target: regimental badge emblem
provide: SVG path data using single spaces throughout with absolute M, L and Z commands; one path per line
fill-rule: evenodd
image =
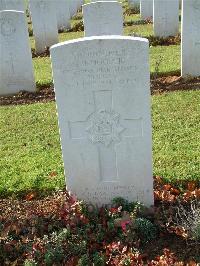
M 125 129 L 120 124 L 120 115 L 115 112 L 116 111 L 110 110 L 100 110 L 93 113 L 88 117 L 88 121 L 90 125 L 86 130 L 89 134 L 89 138 L 93 144 L 100 143 L 106 146 L 107 147 L 113 143 L 114 144 L 120 142 L 121 138 L 120 135 Z

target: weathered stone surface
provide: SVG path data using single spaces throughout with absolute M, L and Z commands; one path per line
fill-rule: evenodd
M 179 30 L 179 0 L 154 0 L 153 5 L 154 5 L 153 10 L 154 8 L 153 15 L 153 19 L 154 35 L 156 36 L 163 37 L 174 36 L 178 34 Z
M 182 13 L 182 49 L 181 54 L 182 52 L 182 75 L 184 76 L 188 75 L 195 76 L 200 76 L 200 1 L 198 0 L 194 0 L 186 1 L 188 0 L 183 0 Z
M 78 10 L 81 8 L 84 3 L 84 0 L 78 0 L 78 5 L 77 3 Z
M 104 2 L 100 1 L 102 2 L 91 2 L 93 3 L 83 5 L 83 18 L 84 22 L 85 36 L 89 36 L 110 35 L 122 35 L 123 33 L 123 14 L 122 5 L 116 1 L 109 2 Z
M 153 0 L 140 0 L 140 12 L 141 18 L 145 20 L 145 19 L 153 17 Z
M 68 0 L 70 7 L 70 15 L 71 17 L 75 15 L 77 13 L 78 7 L 78 1 L 76 0 Z
M 0 10 L 12 10 L 23 11 L 24 13 L 25 9 L 24 0 L 0 0 Z
M 69 41 L 51 47 L 51 55 L 60 131 L 67 186 L 67 188 L 80 198 L 92 203 L 100 205 L 109 203 L 115 197 L 120 196 L 130 200 L 139 200 L 148 205 L 153 204 L 152 154 L 150 107 L 149 54 L 149 45 L 147 39 L 119 36 L 98 36 Z
M 61 30 L 65 29 L 69 29 L 71 27 L 70 22 L 70 17 L 71 19 L 70 12 L 70 6 L 68 0 L 57 0 L 56 3 L 56 9 L 57 21 L 58 29 L 62 29 Z
M 56 5 L 54 1 L 44 0 L 29 0 L 31 17 L 32 18 L 33 30 L 35 41 L 36 53 L 40 53 L 44 52 L 46 47 L 49 47 L 54 44 L 58 43 L 58 32 L 57 28 L 56 9 Z
M 0 95 L 4 95 L 13 94 L 19 92 L 20 90 L 33 91 L 35 90 L 35 86 L 33 72 L 32 59 L 30 45 L 29 47 L 28 31 L 26 22 L 24 12 L 18 11 L 0 11 Z
M 133 7 L 138 7 L 139 9 L 140 5 L 140 0 L 128 0 L 130 6 Z

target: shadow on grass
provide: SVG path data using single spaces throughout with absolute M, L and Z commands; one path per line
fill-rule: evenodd
M 179 68 L 179 70 L 164 72 L 156 72 L 154 71 L 150 73 L 151 80 L 152 79 L 154 79 L 160 77 L 176 76 L 181 76 L 181 71 Z
M 1 189 L 0 192 L 0 198 L 3 199 L 9 198 L 16 199 L 29 200 L 42 199 L 46 197 L 46 196 L 50 196 L 59 191 L 66 191 L 66 187 L 64 186 L 58 189 L 54 188 L 43 188 L 33 187 L 29 189 L 27 189 L 16 191 L 10 191 Z M 188 182 L 192 182 L 196 187 L 200 187 L 200 180 L 197 178 L 178 179 L 174 178 L 168 178 L 162 177 L 163 184 L 170 184 L 179 189 L 182 191 L 186 191 L 185 190 L 188 186 Z M 156 176 L 153 177 L 156 178 Z
M 61 191 L 65 191 L 66 189 L 66 187 L 64 186 L 59 189 L 48 188 L 43 188 L 39 189 L 35 187 L 33 187 L 30 189 L 26 189 L 18 191 L 12 191 L 4 190 L 0 190 L 0 197 L 1 199 L 5 199 L 11 197 L 14 199 L 21 199 L 28 200 L 37 199 L 41 199 L 47 196 L 53 195 L 56 192 Z

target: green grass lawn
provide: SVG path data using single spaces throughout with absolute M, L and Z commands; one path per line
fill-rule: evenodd
M 40 191 L 51 190 L 64 187 L 64 182 L 63 165 L 62 161 L 57 122 L 55 102 L 17 106 L 0 107 L 0 146 L 0 196 L 7 195 L 14 192 L 19 193 L 33 189 Z M 152 96 L 152 103 L 153 135 L 153 142 L 154 174 L 163 176 L 167 178 L 187 179 L 199 179 L 199 173 L 200 157 L 198 157 L 198 144 L 200 140 L 199 132 L 198 128 L 200 107 L 200 94 L 196 91 L 186 91 L 184 92 L 175 92 Z
M 26 193 L 30 190 L 37 190 L 41 192 L 62 188 L 65 184 L 64 180 L 63 167 L 57 122 L 55 103 L 41 103 L 28 105 L 0 107 L 0 196 L 4 196 L 14 193 Z M 198 145 L 200 138 L 198 129 L 200 108 L 199 104 L 200 100 L 200 94 L 196 91 L 184 91 L 152 96 L 153 143 L 153 151 L 154 175 L 160 175 L 170 179 L 198 179 L 200 160 L 198 156 Z M 180 73 L 180 45 L 172 45 L 170 46 L 156 46 L 150 47 L 150 68 L 151 74 L 167 75 L 175 73 Z M 36 82 L 38 87 L 43 86 L 48 86 L 52 84 L 51 62 L 49 57 L 33 58 Z M 124 27 L 124 35 L 131 35 L 135 34 L 147 37 L 153 33 L 152 24 L 147 24 L 143 25 L 136 25 Z M 59 33 L 59 42 L 83 37 L 83 32 Z M 125 16 L 125 22 L 140 20 L 139 15 Z M 80 12 L 78 16 L 71 21 L 72 26 L 80 21 Z M 31 46 L 34 48 L 34 38 L 30 37 Z M 127 3 L 122 3 L 126 7 Z
M 64 179 L 59 138 L 56 114 L 54 103 L 49 103 L 45 104 L 38 104 L 19 106 L 0 107 L 0 122 L 1 126 L 0 131 L 0 151 L 1 155 L 0 164 L 0 195 L 7 194 L 14 191 L 22 191 L 31 189 L 37 189 L 41 190 L 45 189 L 61 187 L 64 185 Z M 54 171 L 56 171 L 56 175 L 54 177 Z

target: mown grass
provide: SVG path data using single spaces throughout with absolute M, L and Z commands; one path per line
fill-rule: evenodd
M 55 103 L 42 103 L 20 106 L 9 106 L 0 108 L 0 146 L 0 196 L 3 196 L 14 193 L 23 193 L 24 191 L 35 190 L 42 192 L 64 187 L 63 163 L 61 156 L 61 152 L 57 122 Z M 199 179 L 199 172 L 200 158 L 198 155 L 198 145 L 200 138 L 198 129 L 200 106 L 199 107 L 200 95 L 197 91 L 188 91 L 184 92 L 176 92 L 152 96 L 153 143 L 154 174 L 163 176 L 169 179 L 173 178 L 180 179 Z
M 170 179 L 172 178 L 179 179 L 177 178 L 190 179 L 200 179 L 200 162 L 199 149 L 200 137 L 199 124 L 200 104 L 199 106 L 200 98 L 200 93 L 197 91 L 181 91 L 174 93 L 168 93 L 157 96 L 156 95 L 152 97 L 153 142 L 154 174 L 163 176 Z
M 151 74 L 159 74 L 166 75 L 176 73 L 180 74 L 181 58 L 181 56 L 180 45 L 172 45 L 168 46 L 156 46 L 150 47 L 150 68 Z
M 37 86 L 39 87 L 44 85 L 45 86 L 50 86 L 52 82 L 52 75 L 51 62 L 49 57 L 42 57 L 40 58 L 35 58 L 34 57 L 33 62 L 35 73 L 35 78 Z
M 0 107 L 0 122 L 1 126 L 0 131 L 0 158 L 0 195 L 4 195 L 13 192 L 20 192 L 27 191 L 31 189 L 40 190 L 45 190 L 59 188 L 64 185 L 64 179 L 59 138 L 55 107 L 55 103 L 49 103 L 45 104 L 38 104 L 19 106 Z

